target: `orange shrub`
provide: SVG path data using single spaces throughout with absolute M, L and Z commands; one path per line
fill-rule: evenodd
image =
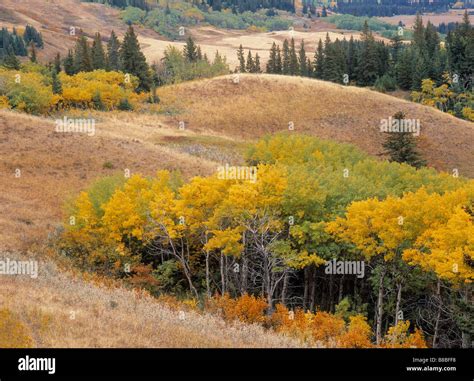
M 246 294 L 236 299 L 231 298 L 228 293 L 221 296 L 217 295 L 208 302 L 208 308 L 213 312 L 217 312 L 226 320 L 230 321 L 235 320 L 239 320 L 246 323 L 264 323 L 266 320 L 265 311 L 268 306 L 266 300 L 262 297 L 257 297 Z
M 367 318 L 361 315 L 350 316 L 350 322 L 348 326 L 347 331 L 342 334 L 338 339 L 337 347 L 348 348 L 367 348 L 374 347 L 370 339 L 372 332 L 370 325 L 367 322 Z
M 309 323 L 312 331 L 313 339 L 322 343 L 327 346 L 336 346 L 337 337 L 341 335 L 345 332 L 345 323 L 343 319 L 339 317 L 329 313 L 325 312 L 316 312 L 315 314 L 309 317 Z

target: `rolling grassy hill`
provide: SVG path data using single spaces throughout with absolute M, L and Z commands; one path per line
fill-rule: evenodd
M 353 144 L 375 156 L 380 156 L 384 135 L 379 129 L 381 118 L 386 118 L 401 110 L 410 118 L 420 119 L 422 127 L 420 137 L 420 149 L 430 166 L 450 172 L 456 167 L 460 174 L 469 177 L 474 176 L 472 143 L 474 139 L 474 125 L 431 108 L 365 89 L 350 87 L 309 79 L 269 75 L 241 75 L 239 84 L 233 83 L 231 75 L 160 88 L 161 114 L 141 114 L 133 112 L 92 113 L 96 121 L 96 135 L 92 137 L 81 134 L 59 134 L 54 132 L 54 119 L 35 117 L 8 111 L 0 111 L 0 145 L 2 156 L 0 163 L 1 202 L 4 211 L 0 219 L 0 247 L 15 249 L 24 248 L 35 242 L 40 242 L 60 223 L 62 206 L 67 199 L 99 177 L 120 173 L 127 169 L 132 173 L 154 174 L 157 169 L 180 169 L 186 177 L 212 173 L 218 164 L 224 162 L 240 163 L 246 143 L 270 133 L 288 130 L 288 123 L 294 122 L 294 133 L 302 133 Z M 15 178 L 16 168 L 21 169 L 21 178 Z M 180 121 L 185 123 L 184 132 L 178 128 Z
M 120 174 L 127 168 L 130 172 L 151 175 L 159 169 L 180 169 L 185 177 L 213 173 L 220 162 L 241 163 L 245 144 L 269 133 L 288 130 L 288 122 L 294 122 L 294 133 L 304 133 L 338 141 L 351 143 L 376 156 L 381 152 L 382 135 L 379 131 L 380 120 L 402 110 L 411 118 L 421 119 L 422 128 L 420 149 L 430 165 L 443 170 L 459 169 L 460 174 L 472 177 L 474 125 L 442 113 L 432 108 L 412 103 L 365 89 L 342 86 L 310 79 L 267 75 L 241 75 L 238 85 L 228 76 L 160 88 L 161 112 L 157 114 L 129 112 L 90 112 L 96 120 L 96 135 L 91 137 L 84 134 L 57 134 L 53 118 L 36 117 L 5 110 L 0 111 L 0 237 L 0 258 L 40 259 L 40 277 L 34 280 L 24 277 L 9 277 L 0 283 L 0 306 L 9 310 L 30 332 L 35 347 L 288 347 L 302 345 L 286 337 L 266 331 L 261 327 L 243 324 L 229 325 L 215 316 L 190 312 L 182 319 L 179 312 L 156 299 L 141 295 L 117 285 L 105 286 L 102 280 L 93 280 L 59 266 L 43 254 L 48 235 L 54 232 L 61 222 L 63 203 L 97 178 L 107 175 Z M 177 127 L 182 120 L 185 124 L 184 132 Z M 21 177 L 15 177 L 15 169 L 21 169 Z
M 239 84 L 233 83 L 231 75 L 202 81 L 190 82 L 161 89 L 160 95 L 164 108 L 174 109 L 177 115 L 167 118 L 168 123 L 176 123 L 180 120 L 184 121 L 192 132 L 220 134 L 238 139 L 253 140 L 267 134 L 288 130 L 288 124 L 293 121 L 295 133 L 304 133 L 341 142 L 351 143 L 375 156 L 379 156 L 383 150 L 381 145 L 384 140 L 384 134 L 380 132 L 381 119 L 388 118 L 398 111 L 404 111 L 407 118 L 419 119 L 421 124 L 420 151 L 431 166 L 439 170 L 451 172 L 454 168 L 458 168 L 460 174 L 469 177 L 474 176 L 472 143 L 474 139 L 474 124 L 454 117 L 432 108 L 363 88 L 343 86 L 313 79 L 262 74 L 264 75 L 241 75 Z

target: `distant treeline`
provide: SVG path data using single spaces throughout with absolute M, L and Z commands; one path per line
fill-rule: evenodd
M 294 0 L 206 0 L 207 4 L 212 7 L 213 10 L 218 11 L 225 9 L 231 9 L 235 13 L 242 13 L 246 11 L 256 12 L 259 9 L 269 9 L 273 8 L 287 11 L 291 12 L 295 12 L 295 5 Z
M 138 8 L 145 10 L 150 10 L 150 4 L 145 0 L 81 0 L 84 2 L 91 2 L 95 3 L 106 4 L 117 7 L 121 8 L 125 8 L 129 6 L 135 7 Z
M 294 0 L 194 0 L 191 4 L 203 10 L 211 7 L 213 11 L 220 11 L 224 9 L 231 9 L 233 13 L 242 13 L 248 11 L 255 12 L 259 9 L 278 9 L 291 12 L 295 12 L 295 5 Z M 91 2 L 105 4 L 121 8 L 125 8 L 130 6 L 142 9 L 148 11 L 154 8 L 154 2 L 148 2 L 145 0 L 81 0 L 85 2 Z
M 27 48 L 32 42 L 36 47 L 43 48 L 43 40 L 41 34 L 33 26 L 27 25 L 23 34 L 21 35 L 14 27 L 11 33 L 5 28 L 0 29 L 0 61 L 3 61 L 8 56 L 27 56 L 28 53 Z
M 443 12 L 449 9 L 449 6 L 455 2 L 451 0 L 436 0 L 432 2 L 428 0 L 420 0 L 416 3 L 409 0 L 359 0 L 348 3 L 342 1 L 337 3 L 337 12 L 349 14 L 357 16 L 370 16 L 387 17 L 400 14 L 405 14 L 409 15 L 418 13 L 419 12 Z

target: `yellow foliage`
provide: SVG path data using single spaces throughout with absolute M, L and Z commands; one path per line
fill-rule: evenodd
M 427 346 L 421 331 L 417 329 L 412 333 L 408 332 L 410 325 L 410 321 L 399 321 L 397 325 L 390 327 L 387 333 L 384 338 L 381 346 L 387 348 L 426 348 Z
M 9 105 L 8 98 L 5 96 L 0 96 L 0 109 L 7 109 L 11 108 L 10 103 Z
M 369 348 L 373 346 L 370 339 L 372 332 L 370 325 L 367 322 L 367 318 L 363 316 L 359 315 L 350 316 L 350 322 L 346 332 L 343 333 L 338 339 L 338 347 L 349 348 Z

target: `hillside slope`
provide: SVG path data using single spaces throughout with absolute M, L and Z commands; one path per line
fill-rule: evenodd
M 372 155 L 378 156 L 383 150 L 381 145 L 384 140 L 384 134 L 380 132 L 381 119 L 387 119 L 398 111 L 404 111 L 407 118 L 420 120 L 421 130 L 419 145 L 421 152 L 431 167 L 450 172 L 456 167 L 461 175 L 474 177 L 474 152 L 472 148 L 474 141 L 474 123 L 455 118 L 434 108 L 407 101 L 364 88 L 350 87 L 313 79 L 263 74 L 259 75 L 242 74 L 238 84 L 234 83 L 231 75 L 207 80 L 190 82 L 162 89 L 160 95 L 165 108 L 180 110 L 179 114 L 169 119 L 175 123 L 183 119 L 193 132 L 217 133 L 241 139 L 256 139 L 264 135 L 281 131 L 288 131 L 289 122 L 294 122 L 294 133 L 306 133 L 327 139 L 354 144 Z
M 179 306 L 160 302 L 150 296 L 122 288 L 118 285 L 106 286 L 100 282 L 87 280 L 60 269 L 50 260 L 41 257 L 38 267 L 38 278 L 32 279 L 28 276 L 3 276 L 0 285 L 0 310 L 6 307 L 27 330 L 34 347 L 87 348 L 131 347 L 152 348 L 228 347 L 238 348 L 249 347 L 295 347 L 304 345 L 285 336 L 266 331 L 261 326 L 238 323 L 232 324 L 224 322 L 221 318 L 208 314 L 199 314 L 191 310 L 181 310 Z M 27 257 L 11 252 L 0 252 L 0 260 L 32 260 L 32 256 Z M 0 339 L 5 333 L 0 331 Z
M 288 130 L 288 123 L 294 122 L 294 133 L 305 133 L 332 140 L 353 144 L 377 157 L 382 151 L 383 134 L 379 129 L 381 118 L 387 118 L 400 110 L 406 112 L 407 117 L 421 120 L 420 150 L 430 166 L 450 172 L 456 168 L 462 176 L 474 177 L 474 149 L 474 124 L 453 117 L 431 108 L 365 89 L 343 86 L 311 79 L 266 75 L 241 75 L 239 84 L 233 84 L 231 76 L 191 82 L 159 89 L 162 112 L 158 114 L 117 112 L 109 113 L 92 113 L 97 121 L 95 136 L 89 137 L 83 134 L 55 134 L 53 120 L 0 110 L 0 204 L 2 211 L 0 218 L 0 248 L 21 249 L 42 241 L 62 220 L 61 212 L 64 202 L 97 178 L 114 174 L 123 174 L 126 168 L 132 173 L 154 174 L 159 169 L 178 169 L 187 177 L 214 172 L 219 162 L 237 163 L 242 161 L 242 150 L 247 142 L 255 140 L 265 134 Z M 185 131 L 179 131 L 179 122 L 185 122 Z M 21 177 L 15 178 L 15 169 L 21 169 Z

